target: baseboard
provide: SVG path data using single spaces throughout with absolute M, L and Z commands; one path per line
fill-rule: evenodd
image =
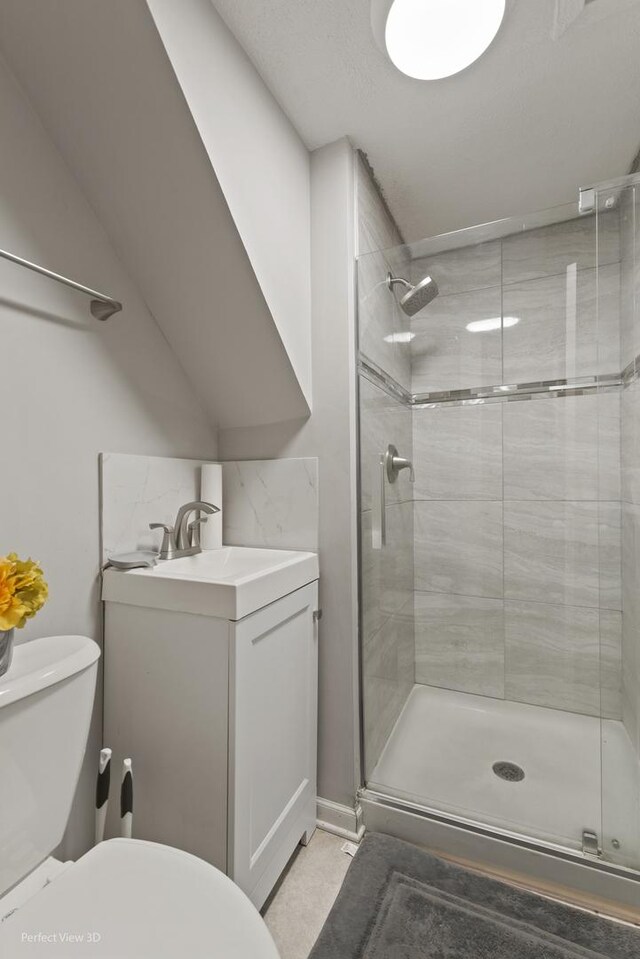
M 362 814 L 362 810 L 359 804 L 355 808 L 318 797 L 317 802 L 317 824 L 319 828 L 353 842 L 358 842 L 362 839 L 365 829 Z

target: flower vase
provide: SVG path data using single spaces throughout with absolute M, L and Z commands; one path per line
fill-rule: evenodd
M 11 629 L 7 631 L 0 630 L 0 678 L 6 673 L 10 667 L 13 653 L 14 631 L 15 630 Z

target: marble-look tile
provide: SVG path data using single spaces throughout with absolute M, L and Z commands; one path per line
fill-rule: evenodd
M 417 591 L 415 600 L 416 682 L 471 693 L 499 698 L 504 698 L 504 641 L 503 602 L 498 600 Z
M 314 551 L 318 549 L 318 460 L 314 457 L 271 460 L 223 462 L 223 542 L 227 545 L 249 546 Z
M 413 448 L 415 472 L 414 499 L 460 499 L 499 500 L 502 496 L 502 403 L 461 407 L 443 406 L 425 410 L 417 409 L 413 411 Z
M 623 390 L 621 403 L 622 413 L 621 467 L 622 479 L 622 498 L 629 503 L 640 504 L 640 381 L 636 381 Z
M 501 598 L 503 586 L 503 555 L 502 504 L 498 502 L 464 501 L 419 501 L 414 504 L 414 537 L 415 589 L 443 593 L 458 593 L 463 595 Z
M 473 292 L 439 296 L 412 320 L 412 332 L 416 335 L 411 342 L 412 368 L 412 393 L 454 389 L 463 389 L 502 383 L 502 330 L 498 329 L 478 332 L 468 331 L 467 326 L 470 322 L 501 317 L 501 288 L 497 286 Z
M 636 753 L 640 756 L 640 693 L 633 678 L 629 678 L 627 674 L 623 670 L 622 688 L 622 721 Z
M 362 666 L 365 759 L 365 771 L 368 778 L 375 766 L 400 713 L 414 684 L 415 670 L 414 619 L 413 597 L 409 597 L 402 608 L 384 621 L 377 632 L 363 639 Z
M 622 502 L 622 705 L 622 713 L 624 725 L 640 758 L 640 505 Z
M 600 587 L 599 592 L 599 604 L 602 609 L 618 610 L 622 609 L 621 572 L 621 504 L 617 502 L 601 502 L 597 504 L 598 516 L 598 542 Z
M 622 648 L 623 696 L 632 702 L 637 700 L 634 712 L 640 719 L 640 506 L 634 504 L 622 503 L 622 607 L 623 611 Z M 629 711 L 629 702 L 625 708 Z
M 619 501 L 621 497 L 621 439 L 622 397 L 620 392 L 607 393 L 602 392 L 598 394 L 597 412 L 598 432 L 598 499 L 605 501 Z
M 504 496 L 506 500 L 538 499 L 543 500 L 613 500 L 619 497 L 619 395 L 612 393 L 506 403 L 504 407 Z
M 413 461 L 412 426 L 412 416 L 411 411 L 360 374 L 359 379 L 360 400 L 359 404 L 360 448 L 360 478 L 361 510 L 372 509 L 372 490 L 378 492 L 380 481 L 380 459 L 390 443 L 395 445 L 401 455 Z M 403 470 L 394 483 L 385 482 L 385 496 L 387 504 L 409 501 L 414 497 L 408 470 Z
M 411 363 L 409 344 L 406 336 L 410 328 L 410 320 L 398 306 L 395 295 L 386 287 L 387 272 L 409 279 L 410 261 L 408 250 L 402 245 L 402 237 L 361 157 L 358 157 L 357 169 L 358 253 L 358 309 L 359 349 L 405 387 L 410 389 Z
M 386 545 L 380 550 L 372 549 L 371 524 L 371 511 L 362 512 L 360 520 L 361 548 L 362 631 L 364 640 L 379 630 L 384 621 L 403 606 L 412 595 L 414 586 L 413 525 L 413 503 L 407 502 L 388 506 L 386 512 Z
M 600 715 L 600 656 L 599 611 L 595 609 L 549 605 L 542 603 L 505 602 L 505 697 L 511 700 L 594 715 Z
M 504 283 L 512 283 L 544 276 L 564 273 L 567 267 L 575 264 L 581 270 L 618 262 L 620 258 L 618 215 L 616 211 L 598 215 L 598 251 L 596 251 L 596 216 L 584 216 L 560 223 L 518 233 L 504 239 L 502 250 Z
M 299 846 L 263 909 L 264 918 L 278 950 L 281 959 L 307 959 L 338 894 L 352 859 L 342 851 L 343 839 L 317 828 L 308 846 Z
M 618 263 L 599 269 L 597 288 L 595 270 L 584 270 L 540 278 L 506 285 L 503 294 L 503 315 L 518 318 L 518 323 L 503 330 L 504 383 L 524 383 L 547 379 L 571 378 L 619 372 L 620 366 L 619 337 L 620 280 Z
M 179 506 L 198 498 L 202 461 L 163 457 L 154 457 L 104 452 L 100 455 L 101 520 L 102 556 L 103 563 L 112 555 L 137 549 L 157 549 L 161 545 L 159 531 L 150 531 L 149 524 L 153 522 L 173 524 Z
M 466 292 L 501 285 L 501 246 L 499 240 L 495 240 L 461 247 L 433 255 L 414 259 L 411 265 L 411 278 L 414 283 L 426 275 L 431 275 L 438 285 L 440 296 Z
M 504 598 L 580 606 L 598 607 L 600 598 L 598 504 L 590 502 L 542 502 L 521 501 L 504 503 Z
M 621 277 L 620 284 L 620 327 L 621 349 L 621 367 L 625 368 L 640 352 L 640 324 L 636 315 L 636 294 L 638 287 L 636 280 L 636 261 L 640 252 L 640 248 L 636 249 L 635 228 L 636 230 L 635 186 L 621 190 L 619 204 L 621 257 L 620 264 Z
M 399 307 L 396 294 L 388 289 L 386 279 L 389 272 L 396 276 L 408 275 L 409 264 L 400 247 L 382 252 L 378 251 L 359 257 L 357 265 L 358 291 L 358 348 L 363 354 L 383 369 L 406 388 L 411 389 L 411 354 L 408 339 L 410 328 L 410 319 Z
M 601 696 L 601 714 L 604 718 L 622 720 L 622 615 L 620 611 L 614 610 L 600 610 L 600 674 Z

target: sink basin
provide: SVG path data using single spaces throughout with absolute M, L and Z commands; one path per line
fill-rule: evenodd
M 317 554 L 299 551 L 229 546 L 217 550 L 205 551 L 194 556 L 160 562 L 156 567 L 123 571 L 108 568 L 104 573 L 102 598 L 106 601 L 210 616 L 236 621 L 318 578 L 318 559 Z

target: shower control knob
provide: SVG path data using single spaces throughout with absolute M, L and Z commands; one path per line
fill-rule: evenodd
M 385 454 L 385 462 L 387 478 L 390 484 L 395 482 L 401 470 L 405 469 L 409 469 L 410 473 L 410 482 L 414 482 L 415 478 L 414 469 L 412 462 L 404 458 L 399 456 L 397 448 L 390 443 Z

